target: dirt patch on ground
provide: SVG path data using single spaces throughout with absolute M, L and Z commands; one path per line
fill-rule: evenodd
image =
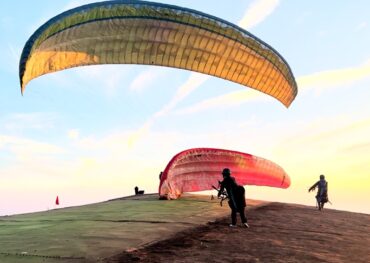
M 250 209 L 247 213 L 250 226 L 249 230 L 241 226 L 234 228 L 229 227 L 229 218 L 225 217 L 203 226 L 194 228 L 175 234 L 172 238 L 158 242 L 137 250 L 127 251 L 105 260 L 107 262 L 225 262 L 370 262 L 370 215 L 332 210 L 328 209 L 321 212 L 312 207 L 275 203 L 271 203 L 266 205 Z

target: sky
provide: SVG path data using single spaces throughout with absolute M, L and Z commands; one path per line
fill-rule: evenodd
M 283 56 L 290 66 L 298 84 L 298 94 L 289 109 L 271 97 L 241 85 L 218 78 L 183 70 L 156 66 L 112 65 L 80 67 L 42 76 L 30 82 L 24 95 L 21 95 L 18 74 L 18 63 L 24 45 L 33 32 L 50 18 L 64 11 L 94 1 L 70 0 L 48 1 L 35 0 L 19 3 L 12 1 L 1 1 L 0 33 L 0 215 L 6 215 L 55 209 L 55 198 L 59 195 L 60 207 L 88 204 L 133 194 L 135 185 L 149 193 L 158 192 L 158 175 L 177 152 L 194 147 L 208 147 L 235 150 L 266 158 L 280 165 L 290 176 L 292 183 L 289 189 L 251 186 L 246 187 L 247 198 L 310 205 L 315 206 L 314 193 L 308 193 L 308 188 L 318 180 L 320 174 L 324 174 L 329 183 L 330 208 L 370 214 L 370 115 L 370 18 L 368 14 L 370 2 L 365 0 L 353 2 L 341 0 L 316 1 L 275 0 L 192 0 L 160 1 L 201 11 L 238 25 L 269 44 Z

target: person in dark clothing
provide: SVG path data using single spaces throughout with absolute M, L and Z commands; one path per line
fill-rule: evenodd
M 320 175 L 320 180 L 310 187 L 308 191 L 310 192 L 315 190 L 317 186 L 318 190 L 316 196 L 317 203 L 318 205 L 318 209 L 321 210 L 324 208 L 324 204 L 329 201 L 328 198 L 328 183 L 325 179 L 325 177 L 324 175 Z
M 144 194 L 144 190 L 138 190 L 140 189 L 136 186 L 134 189 L 135 191 L 135 195 L 143 195 Z
M 222 170 L 223 180 L 220 184 L 220 189 L 218 195 L 219 197 L 223 191 L 226 190 L 229 199 L 228 203 L 231 210 L 231 218 L 232 222 L 229 227 L 235 227 L 237 220 L 237 214 L 239 212 L 242 223 L 245 227 L 249 228 L 245 214 L 245 209 L 246 205 L 245 198 L 245 191 L 244 187 L 237 184 L 234 177 L 231 176 L 231 172 L 229 168 L 226 168 Z

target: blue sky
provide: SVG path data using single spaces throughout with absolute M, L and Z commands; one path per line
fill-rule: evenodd
M 30 82 L 23 97 L 21 96 L 18 75 L 18 63 L 23 46 L 32 33 L 47 20 L 63 11 L 92 1 L 25 1 L 20 4 L 9 1 L 1 3 L 0 30 L 0 76 L 1 80 L 0 109 L 0 215 L 42 210 L 53 208 L 55 197 L 59 195 L 62 206 L 85 204 L 131 194 L 136 184 L 148 192 L 157 192 L 158 175 L 173 155 L 185 149 L 195 147 L 218 147 L 250 153 L 273 161 L 282 166 L 291 177 L 292 186 L 286 190 L 247 186 L 248 197 L 252 198 L 314 205 L 314 195 L 307 192 L 308 187 L 316 181 L 321 173 L 327 176 L 333 208 L 370 213 L 368 203 L 370 186 L 370 107 L 368 101 L 370 97 L 370 19 L 368 13 L 370 5 L 369 1 L 295 1 L 291 0 L 215 1 L 160 1 L 201 11 L 225 19 L 246 29 L 276 49 L 290 65 L 298 83 L 298 96 L 288 109 L 272 98 L 232 82 L 183 70 L 152 66 L 116 65 L 80 67 L 42 76 Z

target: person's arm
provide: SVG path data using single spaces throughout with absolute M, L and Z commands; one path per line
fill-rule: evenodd
M 310 187 L 308 191 L 310 192 L 311 191 L 316 190 L 314 189 L 318 186 L 319 182 L 320 181 L 316 182 L 313 186 Z
M 222 193 L 223 193 L 225 186 L 224 187 L 224 182 L 223 180 L 220 184 L 220 190 L 218 192 L 218 198 L 221 194 Z

